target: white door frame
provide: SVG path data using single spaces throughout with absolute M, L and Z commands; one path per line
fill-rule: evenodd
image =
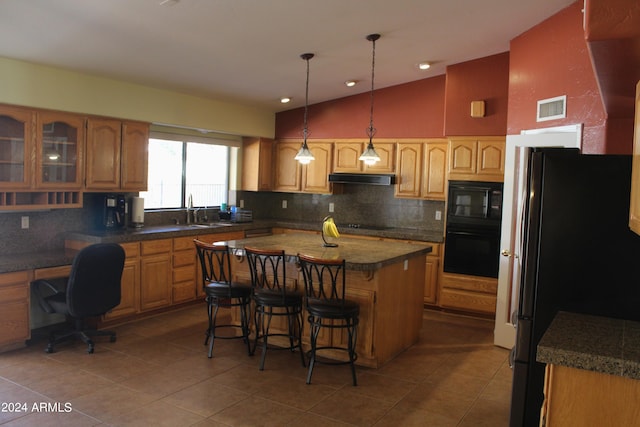
M 515 342 L 515 328 L 512 317 L 517 307 L 519 295 L 520 270 L 521 262 L 520 254 L 521 242 L 520 235 L 524 203 L 526 197 L 519 189 L 525 188 L 526 182 L 526 162 L 525 153 L 518 148 L 525 147 L 564 147 L 581 148 L 582 132 L 582 124 L 522 131 L 520 135 L 507 135 L 506 140 L 504 184 L 500 250 L 506 254 L 500 256 L 494 337 L 494 344 L 506 348 L 512 348 Z

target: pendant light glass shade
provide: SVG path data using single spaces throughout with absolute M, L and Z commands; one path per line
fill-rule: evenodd
M 309 164 L 314 158 L 313 154 L 310 151 L 307 144 L 308 130 L 307 120 L 308 116 L 308 98 L 309 76 L 309 60 L 314 57 L 314 53 L 306 53 L 299 56 L 306 61 L 306 80 L 305 99 L 304 118 L 303 137 L 303 141 L 302 145 L 300 149 L 294 159 L 303 164 Z
M 370 123 L 367 132 L 369 139 L 368 145 L 363 153 L 358 159 L 362 161 L 367 165 L 370 166 L 380 161 L 380 157 L 375 150 L 372 140 L 376 132 L 376 130 L 373 125 L 374 87 L 375 53 L 375 42 L 380 38 L 380 34 L 371 34 L 366 37 L 366 39 L 372 42 L 372 57 L 371 80 L 370 105 Z

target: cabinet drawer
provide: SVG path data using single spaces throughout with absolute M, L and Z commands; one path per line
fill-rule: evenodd
M 475 312 L 491 314 L 495 313 L 496 301 L 496 296 L 487 294 L 455 289 L 441 289 L 440 296 L 440 305 L 443 307 Z
M 141 252 L 142 256 L 153 254 L 164 253 L 170 252 L 172 247 L 172 239 L 158 239 L 160 240 L 143 241 L 141 244 Z
M 122 243 L 120 244 L 123 248 L 125 251 L 126 258 L 135 258 L 139 257 L 140 253 L 140 245 L 137 241 L 133 243 Z
M 0 289 L 5 286 L 15 286 L 13 285 L 28 283 L 29 281 L 29 271 L 19 271 L 17 272 L 0 274 Z
M 173 269 L 173 283 L 188 282 L 195 283 L 196 279 L 196 269 L 194 264 L 193 266 L 189 266 L 176 268 Z
M 188 301 L 195 299 L 196 295 L 196 288 L 194 282 L 184 283 L 173 286 L 172 293 L 173 303 L 176 303 Z
M 1 303 L 13 301 L 27 301 L 29 296 L 29 289 L 25 282 L 19 286 L 18 284 L 10 286 L 0 286 L 0 301 Z
M 173 238 L 173 250 L 176 251 L 180 251 L 189 249 L 193 249 L 195 247 L 194 242 L 194 236 L 191 236 L 187 237 Z
M 67 265 L 65 266 L 52 267 L 46 268 L 38 269 L 34 271 L 34 280 L 41 279 L 51 279 L 55 278 L 68 277 L 70 274 L 71 269 L 71 265 Z
M 495 295 L 497 292 L 497 279 L 491 278 L 444 273 L 442 276 L 442 287 L 447 288 L 492 294 Z
M 184 251 L 178 252 L 173 254 L 173 267 L 179 267 L 192 265 L 196 265 L 196 250 L 190 250 L 188 251 Z

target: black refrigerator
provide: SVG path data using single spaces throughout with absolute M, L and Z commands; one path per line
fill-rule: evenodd
M 512 352 L 513 382 L 510 421 L 511 426 L 538 426 L 541 406 L 543 402 L 544 364 L 536 362 L 537 345 L 558 310 L 571 311 L 640 321 L 640 236 L 631 232 L 628 226 L 631 173 L 631 156 L 601 155 L 581 155 L 577 149 L 548 148 L 538 149 L 529 150 L 525 204 L 522 221 L 521 278 L 516 316 L 516 343 Z

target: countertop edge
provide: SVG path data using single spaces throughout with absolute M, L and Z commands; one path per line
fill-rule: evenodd
M 580 369 L 634 379 L 640 379 L 640 323 L 634 321 L 560 311 L 555 317 L 537 346 L 536 361 L 547 364 L 552 364 L 571 368 Z

